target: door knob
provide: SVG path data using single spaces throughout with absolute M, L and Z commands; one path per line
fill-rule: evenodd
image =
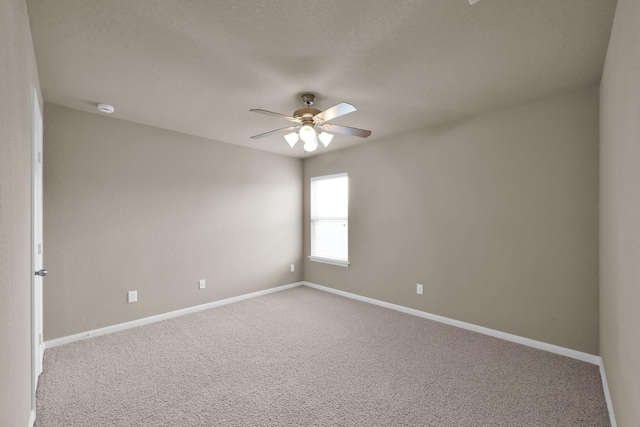
M 46 269 L 42 269 L 40 270 L 35 272 L 35 276 L 36 275 L 43 277 L 46 276 L 48 272 L 47 271 Z

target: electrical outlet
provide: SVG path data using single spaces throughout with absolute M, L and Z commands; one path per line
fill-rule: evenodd
M 291 264 L 290 269 L 291 272 L 294 272 L 295 270 L 295 264 Z
M 137 291 L 129 291 L 128 294 L 128 303 L 138 302 L 137 301 Z
M 417 289 L 416 287 L 417 294 L 422 295 L 423 293 L 423 285 L 421 284 L 417 284 Z
M 199 279 L 199 289 L 203 289 L 206 288 L 206 283 L 205 279 L 201 279 L 200 281 Z

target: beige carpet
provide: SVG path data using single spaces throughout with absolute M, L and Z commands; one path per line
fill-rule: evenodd
M 597 366 L 305 287 L 301 287 L 169 320 L 46 350 L 43 374 L 38 388 L 37 427 L 108 426 L 606 426 L 610 425 Z

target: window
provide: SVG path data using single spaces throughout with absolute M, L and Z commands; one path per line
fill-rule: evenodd
M 348 177 L 347 173 L 338 174 L 311 178 L 310 200 L 311 204 L 311 254 L 308 258 L 313 261 L 348 267 Z

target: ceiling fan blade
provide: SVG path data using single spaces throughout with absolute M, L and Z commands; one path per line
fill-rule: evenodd
M 288 131 L 292 131 L 300 127 L 298 126 L 290 126 L 288 127 L 287 127 L 271 131 L 256 135 L 249 137 L 252 139 L 258 139 L 269 136 L 273 134 L 282 133 Z
M 282 114 L 269 111 L 261 109 L 252 109 L 249 111 L 253 112 L 272 116 L 287 120 L 296 123 L 300 123 L 299 119 L 297 119 L 293 117 Z
M 338 133 L 356 136 L 364 138 L 368 137 L 371 133 L 371 131 L 345 126 L 328 123 L 324 123 L 320 128 L 324 131 Z
M 314 121 L 326 122 L 340 116 L 356 111 L 356 108 L 352 105 L 345 102 L 341 102 L 321 112 L 314 116 Z

